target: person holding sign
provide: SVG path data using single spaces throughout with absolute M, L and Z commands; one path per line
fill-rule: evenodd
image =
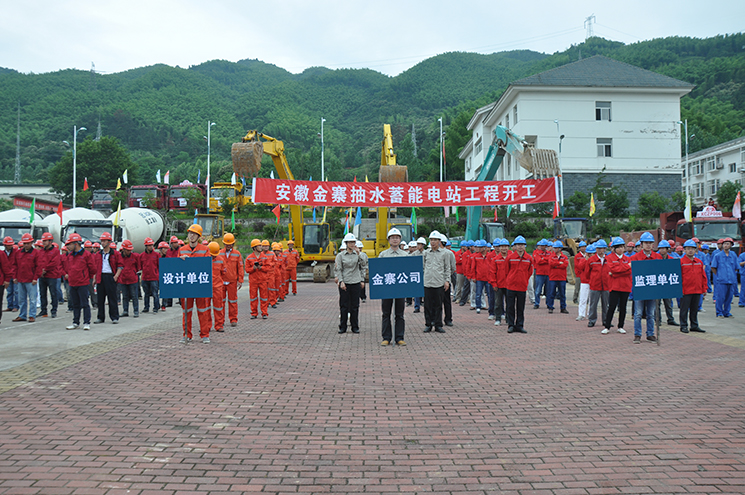
M 611 245 L 612 252 L 606 256 L 607 265 L 610 277 L 610 290 L 608 308 L 602 334 L 609 334 L 613 316 L 617 307 L 619 312 L 617 332 L 623 334 L 627 333 L 624 328 L 628 298 L 632 288 L 632 274 L 630 258 L 624 255 L 624 242 L 622 238 L 617 237 L 612 240 Z
M 404 340 L 405 326 L 404 314 L 405 302 L 405 298 L 400 298 L 396 299 L 381 299 L 382 315 L 382 339 L 381 346 L 387 346 L 391 343 L 393 335 L 391 319 L 392 308 L 395 313 L 395 344 L 403 346 L 407 345 Z M 404 256 L 408 256 L 407 251 L 400 249 L 401 237 L 401 232 L 396 228 L 392 228 L 388 233 L 387 237 L 390 247 L 379 254 L 377 258 L 386 258 Z
M 445 333 L 443 326 L 442 315 L 443 306 L 442 299 L 450 286 L 451 274 L 451 267 L 449 255 L 443 246 L 441 234 L 435 230 L 430 233 L 429 239 L 431 248 L 423 252 L 423 270 L 425 322 L 425 333 L 431 332 L 433 327 L 436 332 Z
M 689 333 L 689 319 L 690 321 L 690 331 L 704 333 L 705 331 L 700 328 L 697 319 L 698 309 L 701 298 L 707 289 L 708 282 L 703 262 L 696 256 L 697 252 L 697 244 L 692 240 L 688 240 L 684 243 L 685 255 L 681 259 L 681 273 L 683 297 L 681 298 L 679 311 L 680 329 L 681 333 Z
M 524 328 L 524 311 L 529 280 L 533 271 L 533 258 L 525 251 L 526 245 L 526 239 L 522 236 L 517 236 L 512 243 L 514 250 L 507 255 L 507 276 L 506 287 L 507 291 L 506 300 L 506 319 L 508 327 L 508 333 L 528 333 Z
M 209 335 L 211 327 L 210 302 L 211 298 L 181 298 L 183 336 L 180 342 L 185 343 L 191 342 L 193 337 L 192 332 L 192 313 L 196 305 L 200 329 L 201 342 L 206 344 L 210 343 Z M 210 255 L 206 247 L 200 241 L 202 233 L 202 227 L 197 224 L 192 224 L 187 231 L 187 242 L 179 250 L 179 257 L 182 259 L 193 257 L 205 257 Z
M 347 323 L 351 318 L 351 331 L 356 334 L 360 332 L 358 319 L 361 287 L 364 283 L 363 279 L 367 266 L 365 258 L 361 256 L 356 244 L 357 238 L 351 233 L 347 233 L 343 239 L 346 249 L 337 255 L 334 266 L 335 278 L 339 290 L 340 322 L 338 333 L 342 334 L 347 332 Z
M 641 300 L 634 303 L 634 344 L 640 344 L 642 331 L 641 325 L 642 313 L 646 311 L 646 339 L 653 342 L 657 340 L 655 334 L 655 321 L 657 304 L 656 300 Z M 662 256 L 653 251 L 654 238 L 650 232 L 645 232 L 640 236 L 641 250 L 631 257 L 631 261 L 661 260 Z
M 251 319 L 258 319 L 259 299 L 262 315 L 262 319 L 267 319 L 268 315 L 268 274 L 270 270 L 269 260 L 263 251 L 262 242 L 258 239 L 253 239 L 250 245 L 253 252 L 245 257 L 245 270 L 249 275 L 249 289 L 251 312 Z

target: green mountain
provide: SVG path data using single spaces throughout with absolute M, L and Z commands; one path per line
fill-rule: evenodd
M 683 117 L 689 119 L 689 131 L 697 136 L 691 143 L 692 152 L 742 135 L 745 122 L 745 37 L 742 33 L 705 39 L 674 37 L 626 45 L 595 37 L 552 56 L 529 51 L 502 52 L 486 55 L 456 52 L 439 55 L 426 60 L 393 78 L 368 69 L 329 69 L 314 66 L 297 75 L 259 60 L 224 61 L 215 60 L 187 68 L 158 65 L 105 75 L 72 69 L 44 74 L 24 74 L 0 67 L 0 180 L 13 180 L 16 151 L 16 134 L 19 103 L 20 110 L 22 182 L 46 182 L 46 170 L 71 149 L 63 141 L 73 142 L 73 126 L 86 127 L 77 139 L 93 139 L 100 125 L 101 134 L 116 137 L 129 151 L 138 168 L 129 174 L 132 183 L 152 183 L 157 169 L 170 170 L 174 180 L 195 180 L 200 169 L 203 179 L 206 173 L 208 121 L 217 122 L 211 133 L 212 180 L 225 180 L 231 175 L 230 147 L 252 128 L 284 141 L 291 169 L 298 178 L 320 177 L 321 148 L 320 121 L 324 117 L 325 173 L 332 180 L 376 178 L 383 123 L 392 124 L 399 163 L 410 166 L 410 180 L 425 180 L 439 177 L 438 137 L 440 116 L 445 127 L 446 175 L 452 179 L 462 178 L 463 165 L 456 156 L 469 137 L 465 127 L 474 109 L 498 98 L 511 81 L 585 57 L 600 54 L 696 84 L 696 89 L 682 100 Z M 261 173 L 268 175 L 271 167 L 266 166 Z

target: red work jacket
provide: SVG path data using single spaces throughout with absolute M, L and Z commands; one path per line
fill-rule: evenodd
M 76 253 L 71 253 L 65 256 L 64 263 L 67 274 L 67 278 L 68 282 L 71 287 L 83 287 L 89 285 L 91 279 L 95 277 L 97 272 L 94 255 L 82 248 Z
M 62 277 L 63 273 L 61 262 L 61 254 L 59 250 L 50 245 L 49 248 L 44 248 L 40 249 L 37 255 L 41 270 L 41 277 L 53 279 L 57 279 Z
M 492 278 L 490 274 L 491 270 L 490 269 L 490 262 L 486 254 L 487 253 L 476 253 L 472 258 L 473 265 L 474 279 L 480 281 L 488 281 Z
M 121 261 L 121 255 L 115 249 L 109 249 L 109 255 L 108 260 L 111 267 L 112 275 L 116 275 L 116 273 L 119 267 L 122 266 Z M 102 267 L 105 253 L 102 248 L 97 254 L 93 255 L 96 266 L 97 273 L 96 274 L 96 283 L 101 283 Z
M 133 284 L 138 282 L 138 278 L 137 273 L 140 269 L 139 254 L 132 252 L 128 255 L 120 254 L 120 260 L 123 268 L 117 282 L 123 284 Z
M 590 285 L 590 290 L 597 291 L 610 291 L 610 271 L 607 266 L 607 254 L 603 259 L 596 254 L 595 253 L 587 262 L 586 274 Z
M 549 275 L 550 268 L 548 262 L 550 254 L 543 250 L 536 249 L 533 253 L 533 257 L 534 261 L 536 275 Z
M 497 253 L 493 261 L 493 266 L 494 268 L 492 278 L 492 284 L 495 288 L 506 289 L 507 271 L 508 273 L 507 258 L 508 254 L 504 256 L 500 253 Z
M 623 255 L 619 256 L 614 253 L 611 253 L 606 256 L 606 260 L 610 278 L 610 290 L 612 291 L 625 292 L 630 293 L 632 290 L 631 266 L 629 258 Z
M 549 280 L 554 281 L 567 281 L 567 269 L 569 262 L 567 256 L 562 253 L 556 254 L 555 253 L 544 257 L 547 259 L 549 268 Z
M 508 253 L 506 262 L 508 267 L 506 279 L 506 289 L 519 292 L 523 292 L 527 291 L 528 283 L 533 271 L 533 258 L 526 252 L 521 256 L 515 251 Z
M 38 250 L 34 249 L 27 251 L 24 249 L 18 249 L 15 254 L 15 278 L 21 283 L 29 283 L 35 281 L 40 277 L 41 273 L 40 259 Z
M 159 262 L 161 255 L 158 251 L 154 250 L 149 253 L 146 251 L 140 254 L 139 257 L 140 268 L 142 271 L 142 281 L 155 281 L 159 280 Z
M 582 283 L 589 283 L 589 281 L 586 277 L 587 260 L 589 259 L 589 254 L 582 255 L 582 253 L 578 253 L 575 257 L 574 261 L 575 267 L 575 276 L 580 278 Z
M 707 277 L 705 272 L 705 268 L 701 260 L 695 257 L 691 259 L 684 255 L 680 260 L 681 264 L 683 292 L 684 295 L 691 294 L 702 294 L 706 293 L 708 285 Z

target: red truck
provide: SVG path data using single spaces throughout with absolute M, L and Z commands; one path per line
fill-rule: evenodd
M 707 206 L 695 213 L 691 222 L 687 222 L 682 211 L 669 212 L 660 214 L 660 224 L 665 234 L 665 239 L 673 239 L 678 243 L 682 243 L 686 240 L 696 237 L 703 243 L 713 244 L 720 239 L 729 237 L 734 240 L 733 250 L 738 253 L 745 249 L 745 242 L 743 242 L 745 223 L 742 223 L 728 212 L 722 212 L 711 206 Z
M 165 209 L 167 193 L 167 185 L 154 184 L 150 185 L 138 185 L 129 187 L 128 203 L 128 207 L 150 208 L 162 210 Z M 144 202 L 145 198 L 151 196 L 154 198 L 156 204 L 147 206 Z
M 207 190 L 205 184 L 182 183 L 169 187 L 168 200 L 170 210 L 183 211 L 191 210 L 193 207 L 187 206 L 187 200 L 184 196 L 184 192 L 189 189 L 193 189 L 195 188 L 199 189 L 202 194 L 204 199 L 199 207 L 200 210 L 206 208 L 206 198 Z

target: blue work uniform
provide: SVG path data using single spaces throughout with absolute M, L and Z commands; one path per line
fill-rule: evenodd
M 739 304 L 738 302 L 739 307 L 745 307 L 745 251 L 739 255 L 738 259 L 740 278 L 740 285 Z
M 711 265 L 712 269 L 716 268 L 715 280 L 714 285 L 717 316 L 731 317 L 731 303 L 737 289 L 737 273 L 739 266 L 737 259 L 737 255 L 732 251 L 727 252 L 723 250 L 716 253 L 713 257 Z

